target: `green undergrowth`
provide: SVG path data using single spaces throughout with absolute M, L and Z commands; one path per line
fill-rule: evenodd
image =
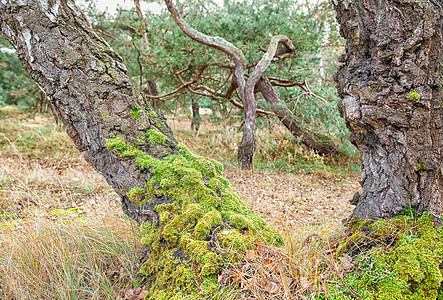
M 342 299 L 355 299 L 351 295 L 360 295 L 363 299 L 378 300 L 396 300 L 443 299 L 443 293 L 440 289 L 443 278 L 443 229 L 435 229 L 431 216 L 425 212 L 422 216 L 416 218 L 412 215 L 400 216 L 386 220 L 382 219 L 374 222 L 370 220 L 363 221 L 351 220 L 349 225 L 350 235 L 340 245 L 336 251 L 339 256 L 347 254 L 353 257 L 354 267 L 351 272 L 347 274 L 344 281 L 347 288 L 341 290 Z M 347 294 L 343 294 L 343 290 L 347 291 Z
M 181 144 L 178 145 L 178 153 L 159 160 L 140 150 L 135 146 L 126 142 L 118 136 L 106 140 L 107 147 L 119 152 L 120 156 L 133 158 L 141 169 L 152 169 L 152 176 L 145 188 L 133 188 L 127 194 L 132 201 L 140 206 L 154 204 L 159 220 L 154 223 L 145 222 L 141 224 L 142 243 L 150 249 L 149 257 L 140 270 L 145 275 L 151 291 L 146 299 L 200 299 L 204 297 L 216 299 L 220 289 L 218 277 L 222 269 L 245 255 L 247 249 L 252 248 L 256 242 L 264 242 L 275 245 L 282 245 L 282 239 L 279 234 L 250 209 L 242 200 L 232 192 L 229 182 L 221 176 L 223 166 L 214 160 L 193 154 Z M 148 141 L 159 143 L 166 142 L 148 131 Z M 167 199 L 161 204 L 153 203 L 159 199 Z

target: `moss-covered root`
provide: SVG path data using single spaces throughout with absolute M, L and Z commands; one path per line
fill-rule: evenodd
M 126 193 L 131 200 L 141 206 L 151 203 L 157 199 L 166 197 L 168 201 L 155 207 L 159 220 L 154 223 L 145 222 L 141 225 L 142 243 L 150 248 L 149 257 L 142 267 L 140 272 L 146 275 L 151 288 L 147 299 L 195 299 L 212 296 L 219 288 L 218 275 L 226 264 L 234 261 L 257 241 L 278 245 L 282 243 L 281 237 L 232 192 L 229 182 L 221 176 L 222 165 L 214 160 L 194 155 L 179 143 L 179 153 L 159 160 L 138 149 L 135 145 L 126 143 L 119 137 L 106 140 L 108 148 L 118 151 L 121 156 L 132 157 L 140 168 L 152 168 L 152 176 L 145 189 L 135 188 Z M 163 139 L 149 132 L 150 142 L 163 143 Z
M 434 299 L 443 299 L 443 292 L 439 289 L 443 280 L 442 274 L 443 258 L 443 230 L 435 228 L 432 220 L 429 214 L 425 213 L 415 221 L 411 216 L 400 216 L 389 220 L 367 221 L 351 221 L 351 236 L 341 244 L 341 253 L 347 252 L 353 254 L 357 267 L 353 273 L 347 275 L 349 285 L 358 291 L 366 299 L 388 300 L 399 299 L 411 300 Z

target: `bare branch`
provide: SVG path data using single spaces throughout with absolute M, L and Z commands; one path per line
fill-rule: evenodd
M 311 91 L 308 84 L 306 80 L 302 83 L 293 81 L 286 79 L 284 79 L 269 77 L 269 80 L 272 80 L 272 84 L 273 86 L 286 87 L 292 87 L 296 86 L 301 88 L 305 93 L 304 94 L 317 99 L 324 103 L 324 104 L 328 104 L 329 103 L 327 100 Z
M 243 100 L 245 81 L 243 77 L 245 71 L 246 65 L 246 60 L 244 55 L 241 50 L 231 43 L 220 37 L 216 36 L 215 37 L 204 34 L 196 30 L 189 25 L 179 14 L 175 9 L 173 5 L 172 0 L 165 0 L 167 7 L 173 18 L 182 31 L 192 39 L 196 41 L 206 45 L 222 51 L 232 57 L 234 61 L 235 65 L 234 72 L 234 79 L 240 88 L 240 95 Z
M 219 93 L 212 89 L 208 87 L 203 85 L 200 85 L 195 87 L 189 86 L 187 86 L 187 88 L 190 92 L 195 94 L 198 95 L 210 98 L 220 100 L 227 100 L 234 105 L 234 106 L 243 110 L 244 106 L 239 102 L 232 98 L 232 95 L 236 88 L 232 89 L 231 90 L 232 84 L 231 86 L 227 93 L 223 94 Z M 256 112 L 257 114 L 266 115 L 275 115 L 275 113 L 260 109 L 257 109 Z M 208 92 L 209 94 L 204 93 L 197 91 L 199 90 L 204 90 Z
M 246 97 L 251 96 L 255 102 L 254 95 L 254 90 L 255 86 L 258 81 L 270 64 L 276 53 L 278 44 L 281 43 L 289 50 L 292 52 L 295 51 L 295 47 L 289 38 L 283 35 L 278 35 L 271 38 L 270 44 L 267 51 L 262 58 L 258 63 L 256 68 L 247 81 L 245 87 L 245 93 Z
M 257 84 L 257 89 L 270 104 L 272 104 L 272 109 L 283 124 L 295 137 L 301 138 L 301 142 L 305 145 L 310 149 L 314 149 L 319 153 L 325 155 L 331 155 L 335 153 L 336 149 L 335 145 L 331 142 L 327 141 L 322 141 L 322 139 L 314 133 L 304 130 L 298 125 L 292 112 L 285 106 L 279 109 L 280 103 L 284 103 L 283 102 L 278 95 L 275 89 L 269 80 L 266 76 L 262 76 L 260 80 Z

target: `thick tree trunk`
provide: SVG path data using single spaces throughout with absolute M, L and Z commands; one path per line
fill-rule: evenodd
M 27 71 L 45 93 L 65 125 L 68 133 L 79 151 L 85 152 L 85 158 L 107 181 L 121 197 L 124 211 L 132 218 L 140 222 L 148 219 L 154 221 L 157 213 L 150 207 L 138 207 L 128 199 L 127 194 L 133 186 L 143 188 L 150 177 L 149 171 L 138 169 L 134 160 L 123 158 L 106 147 L 105 139 L 118 135 L 129 141 L 145 138 L 146 130 L 153 128 L 161 131 L 166 135 L 169 142 L 161 145 L 152 145 L 145 142 L 138 146 L 146 149 L 153 156 L 160 159 L 178 151 L 176 143 L 165 123 L 161 118 L 145 110 L 142 96 L 136 93 L 131 85 L 121 58 L 100 38 L 94 33 L 80 10 L 70 1 L 55 2 L 52 7 L 44 5 L 45 1 L 31 1 L 23 6 L 13 1 L 3 1 L 0 5 L 2 21 L 1 25 L 3 34 L 14 46 Z M 134 118 L 130 111 L 139 111 L 139 118 Z
M 442 87 L 443 47 L 443 5 L 442 1 L 395 0 L 343 1 L 333 0 L 342 35 L 347 41 L 346 54 L 339 59 L 343 63 L 336 73 L 337 89 L 342 100 L 339 105 L 340 112 L 351 132 L 350 140 L 357 146 L 361 154 L 361 183 L 363 190 L 359 197 L 355 197 L 358 202 L 352 216 L 359 218 L 379 218 L 393 216 L 409 206 L 418 206 L 420 211 L 426 210 L 439 221 L 443 211 L 442 195 L 443 187 L 442 145 L 443 141 L 443 91 Z
M 142 243 L 146 246 L 143 265 L 140 272 L 149 278 L 150 293 L 149 299 L 167 299 L 208 298 L 220 289 L 217 279 L 225 261 L 230 261 L 256 241 L 280 243 L 281 237 L 233 193 L 228 182 L 221 176 L 222 165 L 210 159 L 194 155 L 174 139 L 164 119 L 147 106 L 144 97 L 135 91 L 131 85 L 121 58 L 99 37 L 95 34 L 82 13 L 71 0 L 43 1 L 0 0 L 0 26 L 5 37 L 13 44 L 25 68 L 46 94 L 66 126 L 68 133 L 89 164 L 102 175 L 120 196 L 125 213 L 141 224 Z
M 308 132 L 297 125 L 295 118 L 291 111 L 286 107 L 281 108 L 281 100 L 268 78 L 263 75 L 257 84 L 257 91 L 261 93 L 267 102 L 271 103 L 273 112 L 275 113 L 282 123 L 291 133 L 295 138 L 301 138 L 301 143 L 309 149 L 311 149 L 322 155 L 331 156 L 337 152 L 335 145 L 327 140 L 322 141 L 322 139 L 326 139 L 326 137 L 322 138 L 314 133 Z

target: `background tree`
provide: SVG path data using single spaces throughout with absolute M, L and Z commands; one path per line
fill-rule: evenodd
M 18 105 L 26 107 L 32 107 L 41 111 L 45 111 L 44 107 L 47 103 L 43 94 L 42 96 L 38 87 L 35 83 L 29 76 L 23 68 L 21 61 L 17 57 L 14 50 L 10 48 L 10 44 L 2 38 L 0 38 L 0 48 L 3 48 L 0 52 L 0 106 L 9 105 Z
M 443 185 L 442 147 L 443 143 L 442 73 L 443 43 L 443 4 L 439 1 L 333 1 L 341 27 L 340 32 L 347 41 L 346 52 L 339 60 L 343 63 L 336 73 L 337 87 L 341 98 L 340 111 L 351 133 L 350 139 L 358 148 L 361 155 L 362 194 L 354 197 L 357 206 L 352 216 L 362 219 L 390 217 L 409 207 L 418 207 L 421 212 L 427 210 L 437 221 L 441 220 L 443 209 L 442 201 Z
M 334 106 L 334 98 L 329 105 L 314 103 L 310 97 L 314 95 L 309 88 L 307 81 L 296 82 L 301 78 L 314 77 L 312 67 L 318 61 L 315 56 L 323 36 L 322 24 L 330 17 L 327 7 L 302 9 L 290 1 L 279 2 L 279 4 L 258 1 L 253 3 L 251 7 L 245 3 L 229 2 L 222 7 L 204 6 L 184 6 L 180 8 L 197 29 L 215 35 L 222 36 L 231 41 L 245 54 L 249 68 L 255 67 L 262 54 L 264 47 L 269 39 L 269 34 L 282 32 L 287 34 L 297 42 L 294 56 L 288 57 L 283 61 L 276 60 L 272 65 L 270 82 L 280 96 L 272 101 L 267 96 L 259 99 L 258 105 L 264 107 L 257 112 L 269 115 L 266 111 L 274 111 L 288 128 L 303 144 L 319 153 L 329 155 L 337 150 L 325 135 L 331 135 L 332 126 L 327 122 L 322 122 L 321 128 L 315 120 L 316 116 L 325 120 L 332 119 L 330 113 Z M 138 49 L 144 48 L 143 59 L 137 61 L 132 70 L 136 75 L 141 64 L 149 72 L 156 72 L 157 83 L 164 82 L 169 84 L 160 84 L 160 90 L 167 86 L 176 86 L 172 92 L 164 91 L 163 94 L 174 97 L 176 106 L 184 90 L 205 98 L 205 102 L 225 103 L 229 101 L 239 108 L 243 107 L 230 85 L 230 78 L 234 65 L 226 62 L 228 58 L 221 52 L 205 48 L 181 35 L 176 27 L 164 20 L 168 18 L 164 13 L 157 15 L 147 13 L 147 24 L 152 24 L 147 28 L 150 44 L 146 45 L 138 45 Z M 137 23 L 130 26 L 108 22 L 109 26 L 101 26 L 108 21 L 102 19 L 94 25 L 101 31 L 104 27 L 108 28 L 105 36 L 126 36 L 120 32 L 113 33 L 112 28 L 135 28 Z M 307 119 L 322 135 L 315 134 L 302 125 Z M 123 16 L 131 12 L 125 11 L 118 14 L 117 21 L 134 20 Z M 285 17 L 297 20 L 297 25 L 284 23 Z M 290 88 L 295 86 L 301 87 L 301 93 Z M 126 61 L 132 60 L 123 53 Z M 109 39 L 110 44 L 115 43 L 115 40 Z M 321 10 L 321 16 L 316 15 Z M 184 99 L 189 98 L 185 93 Z M 164 101 L 165 97 L 159 96 Z M 289 100 L 290 104 L 283 100 Z M 308 29 L 310 34 L 306 35 Z

